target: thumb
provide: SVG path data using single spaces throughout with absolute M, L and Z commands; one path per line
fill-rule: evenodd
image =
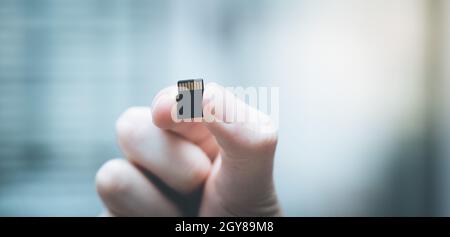
M 204 97 L 204 120 L 205 125 L 216 139 L 220 147 L 221 160 L 213 181 L 217 192 L 223 200 L 221 201 L 235 209 L 235 214 L 241 210 L 249 210 L 243 215 L 272 215 L 278 213 L 278 204 L 275 193 L 273 181 L 273 163 L 277 142 L 277 129 L 267 115 L 248 105 L 228 90 L 216 84 L 211 83 L 206 86 Z

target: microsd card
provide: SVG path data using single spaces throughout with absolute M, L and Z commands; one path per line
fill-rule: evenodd
M 191 79 L 189 80 L 182 80 L 177 82 L 178 90 L 178 94 L 176 99 L 177 103 L 177 119 L 186 119 L 203 118 L 203 107 L 202 105 L 204 88 L 203 79 Z

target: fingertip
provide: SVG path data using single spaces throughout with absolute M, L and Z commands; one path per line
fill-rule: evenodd
M 168 99 L 168 95 L 164 95 L 159 97 L 152 107 L 152 113 L 153 123 L 158 127 L 164 129 L 169 129 L 172 125 L 173 123 L 171 117 L 171 109 L 174 102 L 169 98 Z
M 152 113 L 153 123 L 158 127 L 163 129 L 167 129 L 171 128 L 173 124 L 172 115 L 172 110 L 176 103 L 176 88 L 170 87 L 159 92 L 155 97 L 152 103 Z

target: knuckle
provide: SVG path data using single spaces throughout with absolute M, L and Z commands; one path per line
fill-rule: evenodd
M 148 130 L 152 124 L 152 117 L 149 109 L 142 107 L 133 107 L 126 110 L 119 118 L 116 123 L 116 131 L 119 143 L 126 148 L 131 148 L 133 144 L 137 144 L 149 134 Z
M 259 135 L 260 139 L 259 140 L 259 144 L 262 148 L 273 149 L 277 146 L 278 140 L 278 129 L 277 127 L 271 119 L 264 115 L 264 118 L 262 124 L 259 129 Z
M 206 179 L 209 173 L 209 168 L 205 165 L 196 165 L 192 167 L 191 167 L 187 175 L 188 176 L 185 180 L 185 184 L 182 187 L 182 192 L 185 193 L 191 193 L 198 189 L 203 183 Z
M 263 146 L 270 147 L 276 147 L 278 142 L 278 132 L 276 131 L 271 132 L 266 134 L 265 135 L 261 142 Z
M 181 193 L 188 194 L 193 192 L 197 190 L 204 182 L 208 176 L 210 171 L 211 165 L 210 161 L 206 157 L 203 159 L 199 159 L 191 160 L 188 162 L 183 164 L 180 169 L 172 170 L 173 174 L 178 177 L 172 180 L 174 180 L 173 184 L 175 189 L 180 191 Z M 190 150 L 190 154 L 194 157 L 200 157 L 205 155 L 199 150 Z
M 278 143 L 278 133 L 275 131 L 271 131 L 273 132 L 261 134 L 261 136 L 256 145 L 255 150 L 259 150 L 261 153 L 266 154 L 272 154 L 275 150 Z
M 96 175 L 96 187 L 98 192 L 102 197 L 109 198 L 115 197 L 124 193 L 127 192 L 129 185 L 126 179 L 126 165 L 127 165 L 126 161 L 118 159 L 114 159 L 107 162 L 100 168 Z
M 276 127 L 269 121 L 268 123 L 254 127 L 250 129 L 243 135 L 241 131 L 237 131 L 244 138 L 241 140 L 236 138 L 236 142 L 240 144 L 254 152 L 263 153 L 270 153 L 275 150 L 278 142 L 278 131 Z M 235 137 L 239 137 L 237 134 Z

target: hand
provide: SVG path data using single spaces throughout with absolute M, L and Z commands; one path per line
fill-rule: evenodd
M 241 122 L 174 122 L 171 116 L 171 109 L 176 102 L 177 88 L 172 86 L 163 90 L 154 98 L 152 109 L 144 107 L 133 107 L 124 112 L 118 120 L 116 126 L 119 144 L 127 160 L 119 159 L 110 160 L 99 169 L 96 179 L 97 190 L 108 211 L 106 215 L 113 216 L 280 216 L 281 211 L 275 192 L 273 180 L 273 163 L 277 140 L 277 133 L 266 116 L 241 101 L 224 88 L 216 84 L 208 84 L 205 89 L 204 98 L 204 108 L 215 112 L 205 116 L 205 120 L 215 118 L 230 112 L 230 108 L 219 111 L 210 101 L 214 100 L 236 105 L 237 110 L 246 110 L 256 117 L 265 119 L 265 123 Z

